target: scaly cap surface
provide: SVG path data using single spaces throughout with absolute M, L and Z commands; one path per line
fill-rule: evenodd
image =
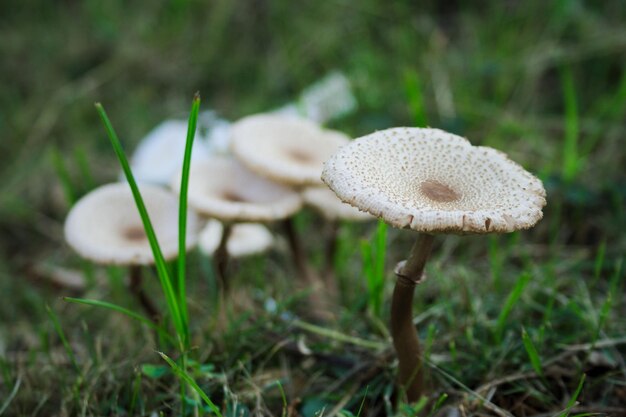
M 540 180 L 509 159 L 504 153 L 488 147 L 474 147 L 465 139 L 438 129 L 424 128 L 392 128 L 361 137 L 341 149 L 325 163 L 322 179 L 343 201 L 381 218 L 394 227 L 408 228 L 427 233 L 502 233 L 533 227 L 542 217 L 542 208 L 546 203 L 546 192 Z

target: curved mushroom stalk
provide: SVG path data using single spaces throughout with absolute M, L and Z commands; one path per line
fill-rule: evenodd
M 546 202 L 546 193 L 541 181 L 499 151 L 486 147 L 474 146 L 466 139 L 438 129 L 424 128 L 391 128 L 358 138 L 342 148 L 325 163 L 322 179 L 337 195 L 341 200 L 381 218 L 389 225 L 430 234 L 458 233 L 465 234 L 507 233 L 532 227 L 543 217 L 542 209 Z M 414 247 L 409 260 L 396 268 L 399 277 L 394 292 L 392 311 L 392 334 L 400 365 L 399 383 L 405 388 L 409 401 L 418 400 L 421 391 L 422 369 L 418 339 L 411 321 L 411 305 L 415 285 L 420 282 L 433 237 L 423 236 Z
M 415 286 L 424 280 L 424 268 L 431 251 L 434 235 L 422 234 L 413 246 L 410 256 L 407 261 L 400 262 L 396 267 L 397 280 L 394 289 L 391 307 L 391 317 L 390 321 L 391 333 L 398 360 L 398 383 L 402 391 L 406 393 L 408 402 L 415 402 L 420 398 L 424 390 L 424 374 L 421 349 L 416 329 L 413 322 L 412 306 Z
M 141 266 L 137 265 L 131 265 L 129 268 L 129 290 L 136 298 L 150 318 L 154 323 L 158 323 L 160 320 L 160 314 L 158 309 L 150 297 L 146 293 L 143 287 L 143 278 Z
M 224 292 L 228 292 L 229 285 L 226 272 L 229 259 L 229 254 L 227 248 L 227 244 L 230 237 L 233 225 L 229 223 L 224 223 L 223 228 L 222 235 L 220 239 L 220 243 L 215 251 L 213 258 L 215 269 L 217 274 L 218 284 Z

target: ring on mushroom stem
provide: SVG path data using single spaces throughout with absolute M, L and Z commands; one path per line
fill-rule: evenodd
M 412 322 L 412 303 L 415 286 L 423 281 L 423 271 L 431 250 L 434 234 L 471 234 L 504 233 L 532 227 L 542 218 L 542 209 L 546 202 L 546 193 L 541 181 L 508 158 L 504 153 L 488 147 L 474 147 L 465 139 L 438 129 L 422 128 L 392 128 L 361 137 L 342 148 L 325 163 L 322 179 L 337 195 L 341 200 L 381 218 L 387 223 L 398 228 L 409 228 L 422 233 L 413 247 L 408 260 L 396 267 L 397 278 L 391 305 L 391 332 L 398 359 L 398 384 L 405 392 L 409 402 L 416 402 L 424 393 L 424 373 L 418 337 Z

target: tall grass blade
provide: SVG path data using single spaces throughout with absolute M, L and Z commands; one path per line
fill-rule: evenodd
M 581 392 L 584 385 L 584 383 L 586 379 L 586 374 L 583 373 L 580 380 L 576 390 L 568 402 L 568 403 L 565 410 L 564 411 L 560 413 L 558 417 L 565 417 L 569 415 L 570 413 L 570 409 L 574 407 Z
M 46 310 L 49 317 L 57 334 L 63 345 L 67 355 L 74 368 L 80 373 L 80 367 L 79 367 L 74 353 L 65 335 L 59 320 L 57 316 L 47 304 L 46 306 Z
M 522 338 L 523 344 L 531 362 L 531 364 L 535 372 L 541 377 L 543 377 L 543 372 L 540 358 L 537 350 L 532 340 L 523 326 L 522 329 Z
M 53 147 L 51 151 L 51 158 L 53 166 L 58 177 L 66 199 L 69 205 L 73 205 L 77 201 L 75 190 L 70 177 L 69 171 L 59 151 L 56 147 Z
M 416 127 L 427 127 L 427 120 L 423 94 L 423 88 L 418 73 L 415 71 L 406 71 L 404 78 L 404 85 L 409 107 L 413 121 Z
M 69 302 L 103 308 L 123 314 L 135 320 L 136 320 L 159 333 L 160 336 L 167 338 L 171 342 L 175 341 L 159 326 L 149 319 L 133 311 L 112 303 L 98 300 L 86 299 L 70 297 L 64 297 L 63 300 Z
M 496 342 L 501 343 L 507 318 L 520 298 L 525 288 L 530 281 L 531 275 L 528 273 L 523 273 L 518 279 L 514 288 L 507 298 L 497 320 L 496 333 Z
M 188 349 L 190 340 L 189 331 L 189 324 L 186 297 L 186 237 L 187 215 L 187 202 L 189 177 L 192 149 L 195 136 L 200 102 L 200 94 L 196 93 L 193 100 L 191 113 L 189 118 L 185 150 L 183 162 L 182 174 L 179 201 L 179 247 L 177 265 L 177 282 L 178 298 L 183 328 L 185 332 L 184 339 L 184 346 Z
M 104 125 L 112 145 L 129 184 L 136 204 L 148 239 L 155 259 L 155 263 L 159 280 L 165 296 L 168 309 L 182 348 L 184 348 L 186 336 L 189 332 L 185 328 L 185 324 L 182 318 L 177 295 L 173 287 L 168 270 L 166 262 L 164 258 L 142 197 L 135 179 L 133 175 L 119 139 L 104 109 L 100 103 L 96 103 L 96 108 L 101 119 Z
M 4 413 L 8 408 L 11 403 L 17 395 L 18 392 L 21 385 L 21 379 L 22 378 L 18 377 L 15 383 L 11 392 L 5 399 L 0 407 L 0 416 L 4 414 Z
M 565 110 L 565 135 L 563 149 L 563 155 L 562 176 L 566 181 L 570 181 L 574 180 L 580 169 L 581 160 L 579 157 L 578 145 L 579 135 L 579 123 L 578 108 L 573 75 L 570 67 L 565 67 L 561 72 L 563 95 Z
M 222 415 L 219 408 L 214 404 L 208 396 L 190 375 L 184 370 L 180 367 L 170 358 L 165 354 L 161 352 L 157 352 L 168 364 L 172 369 L 176 375 L 188 384 L 201 398 L 214 413 L 219 417 L 223 416 Z

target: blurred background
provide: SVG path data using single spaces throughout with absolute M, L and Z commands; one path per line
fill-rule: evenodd
M 227 120 L 276 108 L 296 99 L 303 89 L 336 70 L 350 81 L 358 108 L 328 125 L 356 137 L 387 127 L 426 125 L 442 128 L 469 138 L 474 144 L 491 146 L 504 151 L 544 181 L 549 195 L 544 220 L 532 231 L 523 234 L 523 242 L 533 242 L 526 252 L 563 279 L 557 290 L 567 289 L 573 281 L 613 275 L 626 249 L 626 5 L 620 1 L 400 1 L 349 1 L 217 0 L 125 1 L 70 0 L 58 1 L 24 0 L 0 2 L 0 349 L 0 368 L 5 377 L 0 393 L 8 396 L 17 373 L 27 380 L 43 374 L 51 382 L 57 365 L 51 359 L 35 372 L 37 352 L 50 352 L 50 345 L 59 345 L 44 306 L 54 306 L 85 349 L 99 349 L 84 341 L 80 322 L 58 298 L 66 293 L 42 282 L 37 272 L 39 264 L 61 264 L 73 256 L 63 242 L 62 223 L 69 208 L 59 176 L 65 175 L 75 184 L 77 196 L 118 176 L 119 167 L 92 103 L 102 101 L 128 152 L 155 126 L 167 118 L 186 118 L 194 92 L 201 92 L 203 110 L 211 109 Z M 501 240 L 454 241 L 451 263 L 463 260 L 478 264 Z M 22 411 L 37 405 L 37 395 L 54 396 L 58 388 L 30 381 L 15 400 Z M 612 301 L 613 335 L 625 335 L 621 300 Z M 110 382 L 104 397 L 109 398 L 134 379 L 132 370 L 121 371 L 120 382 Z M 573 308 L 570 319 L 571 342 L 588 342 L 586 336 L 575 337 L 571 322 L 584 321 Z M 605 300 L 606 286 L 590 290 L 590 300 Z M 15 352 L 22 352 L 28 358 L 14 359 Z M 71 307 L 74 314 L 86 309 Z

